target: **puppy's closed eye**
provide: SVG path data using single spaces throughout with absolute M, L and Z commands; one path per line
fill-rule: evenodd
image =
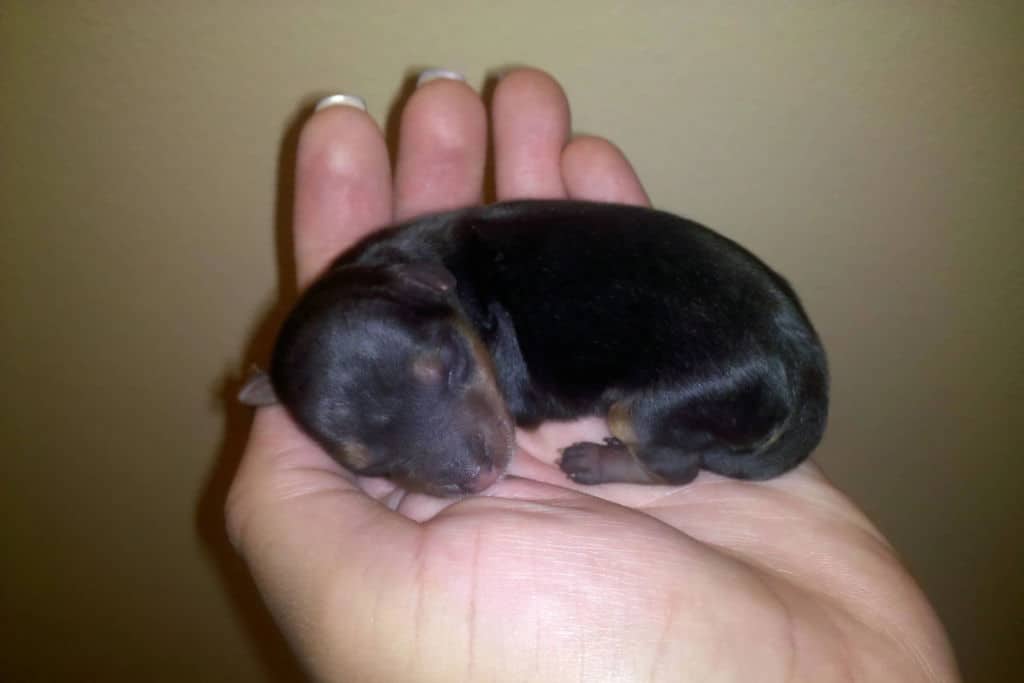
M 451 390 L 455 390 L 469 381 L 472 374 L 472 366 L 466 353 L 454 343 L 446 343 L 437 349 L 422 353 L 416 356 L 412 365 L 412 374 L 420 382 L 427 385 L 444 386 Z
M 446 380 L 448 389 L 455 390 L 464 385 L 470 380 L 473 369 L 468 354 L 455 344 L 445 346 L 441 353 L 447 367 Z

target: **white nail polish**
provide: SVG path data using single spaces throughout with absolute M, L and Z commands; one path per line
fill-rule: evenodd
M 365 100 L 359 96 L 347 94 L 336 94 L 325 97 L 317 102 L 314 111 L 319 111 L 330 107 L 339 106 L 349 106 L 364 111 L 368 110 Z
M 417 88 L 431 81 L 439 79 L 445 79 L 466 82 L 466 77 L 455 71 L 444 69 L 427 69 L 420 74 L 417 81 Z

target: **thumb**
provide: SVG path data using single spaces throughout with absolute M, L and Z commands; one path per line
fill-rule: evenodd
M 323 613 L 325 598 L 359 601 L 359 596 L 371 596 L 388 585 L 389 575 L 407 568 L 419 541 L 420 527 L 362 492 L 353 481 L 353 476 L 323 452 L 317 444 L 300 432 L 280 405 L 258 410 L 243 458 L 228 495 L 225 510 L 229 538 L 246 561 L 270 609 L 292 634 L 302 638 L 302 630 L 312 637 L 318 626 L 312 616 Z M 360 611 L 360 605 L 333 605 L 332 609 Z

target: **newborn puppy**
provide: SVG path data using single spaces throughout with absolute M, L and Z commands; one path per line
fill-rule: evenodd
M 784 473 L 804 460 L 819 442 L 826 424 L 828 380 L 824 351 L 793 290 L 785 280 L 737 244 L 692 221 L 647 208 L 575 201 L 516 201 L 429 216 L 373 234 L 346 254 L 304 294 L 279 334 L 268 379 L 255 380 L 243 390 L 242 399 L 253 404 L 280 400 L 302 428 L 345 466 L 362 475 L 387 475 L 432 494 L 446 495 L 482 491 L 503 472 L 514 449 L 514 425 L 532 427 L 546 421 L 605 415 L 612 438 L 602 443 L 567 444 L 559 465 L 575 482 L 688 483 L 701 468 L 739 479 L 766 479 Z

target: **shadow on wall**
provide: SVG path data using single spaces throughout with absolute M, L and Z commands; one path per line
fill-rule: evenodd
M 287 682 L 308 680 L 261 599 L 246 566 L 229 541 L 225 530 L 224 509 L 227 493 L 242 456 L 252 418 L 252 410 L 238 402 L 236 397 L 248 369 L 254 363 L 265 367 L 278 329 L 297 295 L 295 263 L 293 257 L 292 221 L 297 143 L 302 126 L 312 113 L 315 105 L 313 100 L 302 106 L 287 123 L 279 145 L 274 227 L 278 272 L 278 296 L 276 301 L 261 317 L 242 352 L 242 368 L 217 381 L 214 389 L 215 399 L 222 407 L 225 421 L 221 442 L 199 497 L 195 520 L 196 529 L 210 558 L 218 570 L 223 587 L 230 599 L 235 615 L 266 672 L 268 680 Z
M 297 297 L 292 225 L 297 144 L 302 127 L 313 111 L 322 94 L 307 99 L 287 123 L 279 145 L 274 226 L 278 271 L 278 298 L 260 318 L 243 350 L 241 367 L 219 380 L 214 388 L 215 399 L 222 408 L 225 419 L 223 436 L 206 481 L 200 493 L 195 518 L 196 530 L 219 574 L 236 616 L 267 674 L 269 681 L 306 681 L 307 677 L 262 601 L 245 565 L 227 538 L 223 514 L 227 493 L 245 447 L 252 417 L 252 410 L 235 399 L 247 372 L 254 363 L 266 368 L 278 329 Z M 392 166 L 396 162 L 401 116 L 406 103 L 415 90 L 417 76 L 425 67 L 410 69 L 390 106 L 384 130 Z M 484 183 L 485 202 L 494 201 L 496 195 L 493 156 L 489 148 Z M 490 75 L 481 89 L 485 102 L 490 102 L 499 76 Z

